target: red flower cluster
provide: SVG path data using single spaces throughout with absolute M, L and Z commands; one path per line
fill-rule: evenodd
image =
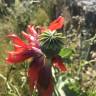
M 10 52 L 8 52 L 8 58 L 6 59 L 8 62 L 9 63 L 18 63 L 23 61 L 31 57 L 33 58 L 33 59 L 29 67 L 28 72 L 28 76 L 29 84 L 32 91 L 35 87 L 38 91 L 39 96 L 52 96 L 52 91 L 53 93 L 54 88 L 52 80 L 53 78 L 52 79 L 51 67 L 49 66 L 48 65 L 46 61 L 46 57 L 40 48 L 40 43 L 38 39 L 38 34 L 35 29 L 34 26 L 28 25 L 27 32 L 29 33 L 22 32 L 22 34 L 24 37 L 28 42 L 27 44 L 21 40 L 18 36 L 14 34 L 8 35 L 8 36 L 13 42 L 14 50 Z M 48 29 L 52 31 L 55 30 L 62 28 L 64 20 L 64 18 L 60 16 L 58 18 L 49 25 Z M 66 71 L 66 68 L 60 56 L 55 56 L 51 61 L 53 66 L 57 67 L 61 71 Z

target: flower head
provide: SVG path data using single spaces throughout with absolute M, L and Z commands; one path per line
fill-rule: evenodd
M 60 56 L 56 55 L 58 54 L 56 53 L 53 58 L 52 51 L 56 52 L 56 51 L 60 46 L 59 51 L 61 47 L 61 43 L 62 43 L 59 39 L 60 39 L 61 33 L 56 34 L 55 31 L 56 30 L 62 28 L 64 20 L 64 18 L 60 16 L 61 17 L 59 17 L 49 25 L 48 29 L 43 28 L 43 32 L 45 33 L 45 37 L 40 39 L 42 39 L 40 42 L 39 37 L 39 35 L 43 35 L 40 37 L 44 36 L 44 35 L 41 31 L 41 34 L 40 34 L 36 31 L 34 26 L 30 25 L 28 25 L 27 32 L 29 33 L 22 32 L 22 34 L 24 37 L 28 42 L 26 43 L 20 39 L 17 35 L 13 34 L 8 35 L 8 39 L 9 38 L 12 40 L 14 48 L 14 50 L 10 52 L 8 52 L 8 58 L 6 59 L 8 63 L 17 63 L 22 62 L 27 59 L 31 57 L 32 58 L 33 58 L 32 62 L 30 64 L 28 71 L 28 78 L 30 89 L 32 90 L 37 87 L 39 96 L 52 96 L 52 93 L 54 88 L 53 83 L 53 79 L 51 71 L 51 66 L 55 66 L 56 67 L 61 71 L 66 71 L 66 68 Z M 42 50 L 40 43 L 42 40 L 44 41 L 44 39 L 46 36 L 48 37 L 47 39 L 51 42 L 49 43 L 51 44 L 47 45 L 48 48 L 46 51 L 50 51 L 50 55 L 52 55 L 50 59 L 50 62 L 51 60 L 53 64 L 50 66 L 48 66 L 48 62 L 46 62 L 49 57 L 47 58 L 47 54 L 45 54 L 44 50 Z M 44 31 L 47 31 L 47 30 L 51 30 L 49 31 L 53 33 L 51 35 L 47 32 L 47 33 Z M 58 45 L 57 46 L 53 46 L 53 47 L 51 45 L 55 43 L 54 42 Z M 48 42 L 45 45 L 44 42 L 43 41 L 43 45 L 45 46 Z M 49 34 L 50 35 L 49 37 L 46 34 Z M 52 49 L 56 49 L 55 51 Z M 54 47 L 56 47 L 57 48 L 53 48 Z M 51 49 L 50 48 L 48 47 L 51 47 Z M 55 33 L 55 37 L 54 35 Z M 57 39 L 55 39 L 56 37 Z

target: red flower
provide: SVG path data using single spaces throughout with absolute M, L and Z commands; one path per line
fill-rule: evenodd
M 51 67 L 48 66 L 46 62 L 46 58 L 44 54 L 40 48 L 40 44 L 39 44 L 40 42 L 38 40 L 38 34 L 35 29 L 34 26 L 28 25 L 28 26 L 27 30 L 28 34 L 24 32 L 22 32 L 22 34 L 24 37 L 28 42 L 29 43 L 26 43 L 20 39 L 17 35 L 12 34 L 8 35 L 8 39 L 9 37 L 13 42 L 14 50 L 10 52 L 8 52 L 8 58 L 6 59 L 8 63 L 18 63 L 23 61 L 31 57 L 33 58 L 33 59 L 29 67 L 28 72 L 28 76 L 29 84 L 32 91 L 35 88 L 39 89 L 38 90 L 39 96 L 52 96 L 53 88 L 54 87 L 53 84 L 52 80 L 53 78 L 52 79 Z M 52 31 L 55 30 L 62 28 L 63 24 L 64 18 L 60 16 L 61 17 L 59 17 L 49 25 L 48 29 Z M 66 71 L 66 67 L 65 67 L 61 58 L 57 56 L 55 57 L 53 57 L 52 62 L 53 62 L 53 66 L 57 67 L 61 71 Z M 44 28 L 43 31 L 45 30 Z

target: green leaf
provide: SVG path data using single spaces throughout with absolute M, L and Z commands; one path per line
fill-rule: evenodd
M 67 58 L 73 55 L 74 51 L 73 49 L 69 48 L 62 48 L 60 52 L 59 51 L 59 55 L 63 58 Z

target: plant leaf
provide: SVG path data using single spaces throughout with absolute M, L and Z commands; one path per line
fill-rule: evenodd
M 69 48 L 62 48 L 60 52 L 59 51 L 59 55 L 63 58 L 68 58 L 73 55 L 74 51 L 73 49 Z

